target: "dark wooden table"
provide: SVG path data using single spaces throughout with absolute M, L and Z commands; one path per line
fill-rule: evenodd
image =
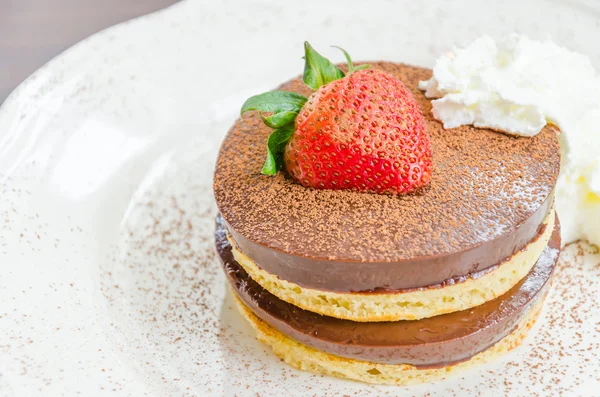
M 115 24 L 137 16 L 143 15 L 175 3 L 178 0 L 0 0 L 0 104 L 16 86 L 40 66 L 67 48 L 93 33 Z

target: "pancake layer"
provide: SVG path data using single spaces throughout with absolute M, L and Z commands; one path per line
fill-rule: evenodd
M 237 248 L 235 242 L 231 241 L 233 257 L 258 284 L 280 299 L 303 309 L 332 317 L 362 322 L 415 320 L 468 309 L 479 305 L 496 298 L 505 293 L 529 273 L 548 244 L 555 224 L 555 214 L 552 210 L 543 223 L 537 236 L 520 251 L 493 267 L 472 275 L 449 280 L 440 285 L 395 292 L 365 293 L 340 293 L 304 288 L 292 282 L 284 280 L 265 271 Z
M 240 300 L 236 298 L 237 307 L 242 314 L 250 323 L 255 330 L 260 341 L 271 347 L 274 353 L 288 364 L 298 369 L 314 373 L 376 384 L 409 385 L 439 381 L 476 365 L 480 365 L 499 357 L 520 345 L 537 319 L 543 303 L 542 298 L 522 320 L 513 332 L 490 348 L 465 361 L 452 365 L 435 368 L 420 368 L 406 364 L 389 365 L 360 360 L 344 358 L 318 350 L 302 344 L 292 339 L 270 326 L 252 313 Z

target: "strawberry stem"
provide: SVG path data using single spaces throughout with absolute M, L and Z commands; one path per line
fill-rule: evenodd
M 338 46 L 333 46 L 331 47 L 336 48 L 342 51 L 347 61 L 348 65 L 348 72 L 349 74 L 353 72 L 358 70 L 362 70 L 367 68 L 371 66 L 367 64 L 360 65 L 356 67 L 355 67 L 351 58 L 347 51 L 342 48 Z

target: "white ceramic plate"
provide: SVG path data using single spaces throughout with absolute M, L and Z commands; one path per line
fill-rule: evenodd
M 590 56 L 596 67 L 600 66 L 598 39 L 600 8 L 592 1 L 504 1 L 501 6 L 479 1 L 318 2 L 247 1 L 243 2 L 195 2 L 190 0 L 158 13 L 114 27 L 85 40 L 43 67 L 17 89 L 0 110 L 0 396 L 266 396 L 355 395 L 359 396 L 406 395 L 452 396 L 543 395 L 599 396 L 600 387 L 600 256 L 587 246 L 577 244 L 566 249 L 543 317 L 526 344 L 499 361 L 444 382 L 408 388 L 379 387 L 303 373 L 287 367 L 254 339 L 253 332 L 234 309 L 212 247 L 214 207 L 211 190 L 211 175 L 219 142 L 234 119 L 243 100 L 301 72 L 301 42 L 306 39 L 338 62 L 343 58 L 327 45 L 343 45 L 358 59 L 385 59 L 431 66 L 434 59 L 454 43 L 465 43 L 484 33 L 496 36 L 517 30 L 538 39 L 548 37 Z

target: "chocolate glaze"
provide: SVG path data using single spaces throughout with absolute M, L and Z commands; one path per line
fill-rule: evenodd
M 504 261 L 510 258 L 538 236 L 544 227 L 543 222 L 552 206 L 553 200 L 552 195 L 521 227 L 510 233 L 485 244 L 481 244 L 470 249 L 451 254 L 385 262 L 333 261 L 303 257 L 272 249 L 251 241 L 224 222 L 239 250 L 253 260 L 260 268 L 283 279 L 307 288 L 329 291 L 361 293 L 389 293 L 441 287 L 464 281 L 469 278 L 475 278 L 491 271 Z M 497 258 L 497 262 L 491 262 Z
M 532 138 L 516 138 L 493 131 L 466 126 L 446 131 L 432 116 L 431 104 L 417 88 L 417 81 L 431 77 L 431 70 L 399 64 L 376 62 L 372 65 L 402 80 L 412 92 L 424 113 L 433 153 L 433 175 L 431 184 L 421 194 L 401 197 L 343 191 L 307 189 L 292 181 L 283 171 L 272 177 L 259 174 L 266 154 L 265 143 L 270 131 L 256 114 L 248 114 L 236 122 L 223 142 L 215 170 L 214 186 L 216 203 L 238 248 L 267 272 L 306 288 L 339 292 L 394 291 L 438 285 L 488 269 L 517 252 L 534 238 L 553 201 L 552 194 L 560 166 L 558 141 L 555 129 L 549 126 Z M 306 94 L 310 93 L 298 78 L 285 84 L 281 88 Z
M 224 226 L 221 222 L 217 222 L 216 245 L 229 281 L 237 295 L 259 318 L 286 335 L 301 343 L 338 356 L 388 364 L 411 364 L 421 368 L 441 367 L 466 360 L 490 347 L 513 331 L 519 322 L 546 292 L 560 251 L 560 227 L 557 219 L 555 228 L 548 246 L 528 275 L 503 296 L 471 309 L 420 320 L 372 323 L 361 323 L 324 316 L 298 308 L 277 298 L 253 281 L 233 257 Z

